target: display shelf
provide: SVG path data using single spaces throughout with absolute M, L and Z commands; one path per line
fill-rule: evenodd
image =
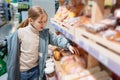
M 5 23 L 6 25 L 6 19 L 5 10 L 4 6 L 5 8 L 5 4 L 4 3 L 0 3 L 0 27 L 4 25 Z
M 73 26 L 66 27 L 66 24 L 63 23 L 56 20 L 57 19 L 51 18 L 51 22 L 55 24 L 52 24 L 54 28 L 60 32 L 68 38 L 72 39 L 72 41 L 75 41 L 75 37 L 73 36 L 75 33 L 75 28 L 71 27 Z M 67 24 L 67 26 L 68 26 L 68 25 Z
M 73 31 L 74 29 L 74 34 L 71 34 L 71 32 L 65 29 L 64 30 L 64 26 L 62 26 L 62 23 L 55 21 L 57 20 L 51 19 L 51 23 L 53 24 L 53 27 L 62 33 L 69 39 L 75 42 L 76 43 L 90 54 L 103 64 L 107 67 L 112 71 L 118 75 L 119 77 L 120 75 L 120 61 L 119 63 L 120 59 L 120 55 L 118 54 L 120 49 L 119 50 L 120 46 L 119 48 L 120 45 L 118 44 L 115 45 L 114 43 L 110 44 L 111 42 L 109 44 L 109 40 L 107 43 L 106 41 L 108 40 L 105 40 L 95 35 L 93 36 L 92 34 L 90 35 L 91 34 L 87 35 L 89 34 L 84 35 L 82 34 L 85 34 L 84 31 L 81 30 L 76 28 L 76 30 L 74 27 Z M 102 42 L 104 43 L 101 43 L 107 45 L 108 43 L 108 46 L 112 46 L 111 48 L 112 50 L 112 47 L 114 47 L 114 49 L 118 51 L 117 53 L 113 51 L 112 51 L 109 49 L 105 47 L 104 46 L 99 44 L 100 43 Z M 99 43 L 96 43 L 96 41 L 99 42 Z
M 84 69 L 80 71 L 82 72 L 72 74 L 68 74 L 65 72 L 60 64 L 60 61 L 55 61 L 54 59 L 56 73 L 57 75 L 58 80 L 84 80 L 88 79 L 89 76 L 89 79 L 94 80 L 112 80 L 108 73 L 104 70 L 100 70 L 102 69 L 98 66 L 92 67 L 94 68 Z
M 27 11 L 31 6 L 31 0 L 18 0 L 18 9 L 19 13 L 21 11 Z
M 19 19 L 19 23 L 23 21 L 23 16 L 22 13 L 26 12 L 25 13 L 28 12 L 28 10 L 32 6 L 32 3 L 31 3 L 32 1 L 31 0 L 18 0 L 17 4 L 18 3 L 18 11 L 20 16 L 21 16 L 19 17 L 20 19 Z M 27 16 L 25 17 L 26 18 Z M 25 14 L 26 15 L 26 14 Z
M 82 34 L 80 35 L 85 36 L 90 39 L 94 41 L 102 46 L 106 47 L 106 48 L 115 53 L 120 55 L 120 43 L 118 42 L 108 40 L 100 35 L 91 33 L 87 31 L 86 30 L 85 28 L 81 27 L 76 27 L 75 30 L 76 34 Z
M 29 0 L 18 0 L 18 2 L 29 2 Z
M 27 2 L 19 2 L 18 5 L 18 12 L 23 11 L 27 11 L 29 8 L 29 3 Z

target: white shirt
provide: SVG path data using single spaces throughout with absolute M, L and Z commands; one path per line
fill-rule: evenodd
M 38 31 L 33 27 L 29 24 L 27 27 L 21 28 L 18 30 L 18 37 L 21 43 L 20 48 L 21 53 L 20 54 L 20 71 L 23 72 L 21 71 L 26 71 L 36 66 L 37 64 L 38 66 L 38 56 L 39 42 L 39 31 Z

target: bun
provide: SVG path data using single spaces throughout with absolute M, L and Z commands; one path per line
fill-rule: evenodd
M 67 56 L 67 54 L 65 50 L 61 50 L 61 55 L 62 57 Z
M 56 61 L 60 61 L 61 57 L 60 51 L 57 49 L 55 49 L 54 52 L 54 58 Z

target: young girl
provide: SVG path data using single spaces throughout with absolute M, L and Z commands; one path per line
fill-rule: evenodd
M 10 36 L 8 38 L 6 42 L 4 40 L 1 45 L 2 46 L 6 46 L 7 43 L 8 51 L 8 61 L 7 66 L 8 76 L 8 80 L 45 80 L 44 77 L 44 71 L 45 61 L 47 56 L 48 50 L 48 44 L 50 44 L 58 46 L 65 49 L 69 49 L 73 54 L 76 54 L 77 52 L 77 50 L 69 44 L 68 40 L 63 37 L 59 35 L 59 36 L 54 34 L 49 31 L 49 29 L 44 29 L 45 26 L 47 22 L 48 17 L 45 11 L 39 7 L 38 6 L 34 6 L 28 10 L 28 18 L 20 25 L 18 30 L 13 34 Z

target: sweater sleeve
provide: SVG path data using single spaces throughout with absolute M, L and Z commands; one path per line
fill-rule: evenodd
M 56 46 L 66 49 L 68 49 L 69 45 L 70 45 L 69 40 L 64 37 L 61 35 L 57 35 L 49 31 L 49 37 L 50 35 L 49 39 L 49 43 Z

